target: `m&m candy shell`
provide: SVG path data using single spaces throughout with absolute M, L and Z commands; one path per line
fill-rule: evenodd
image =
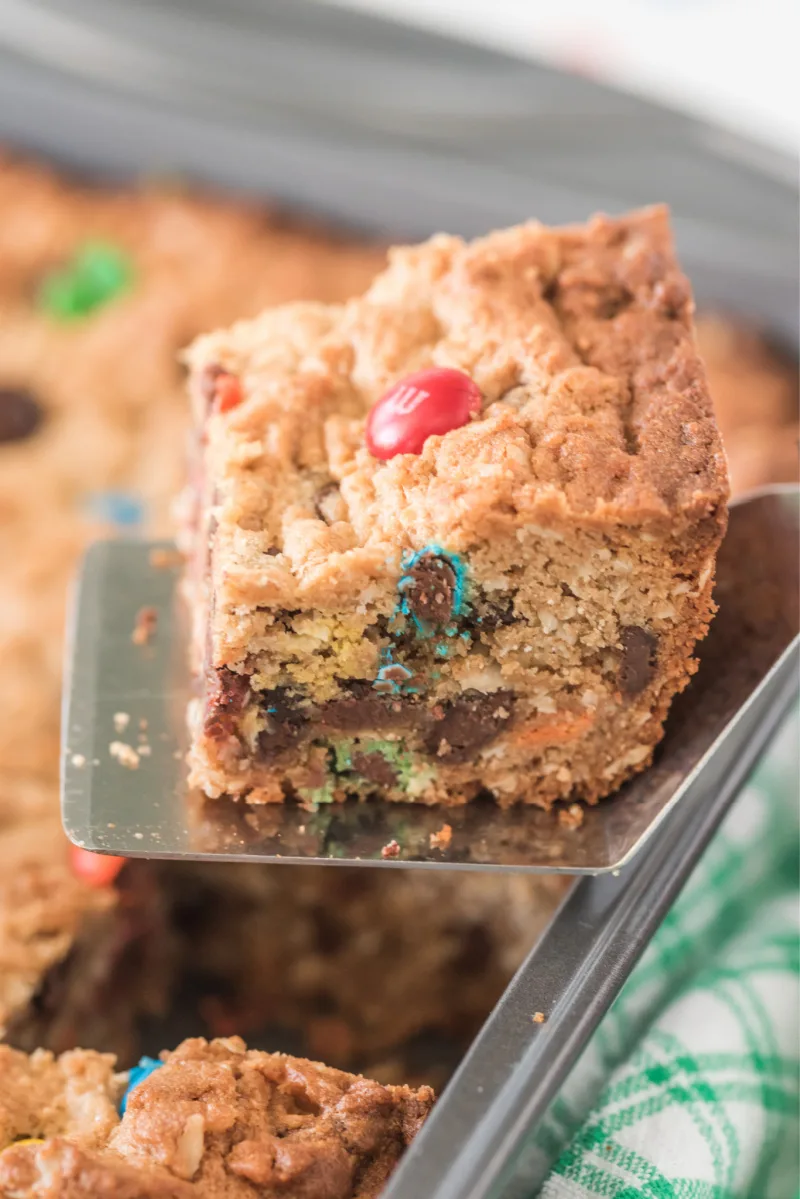
M 441 435 L 463 426 L 481 409 L 482 395 L 477 385 L 470 376 L 456 369 L 436 367 L 420 371 L 407 376 L 394 385 L 375 405 L 368 415 L 365 434 L 367 447 L 373 456 L 384 461 L 403 453 L 420 454 L 427 438 L 434 434 Z
M 70 849 L 70 859 L 73 872 L 93 887 L 107 887 L 113 883 L 125 863 L 126 858 L 96 853 L 71 844 Z

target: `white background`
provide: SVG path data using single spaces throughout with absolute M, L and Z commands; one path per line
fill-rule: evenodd
M 474 41 L 536 57 L 607 80 L 681 108 L 707 116 L 785 150 L 796 152 L 800 141 L 800 0 L 327 0 L 347 7 L 367 10 L 470 38 Z

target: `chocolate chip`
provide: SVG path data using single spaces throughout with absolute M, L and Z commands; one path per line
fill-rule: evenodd
M 619 687 L 623 694 L 632 696 L 640 693 L 649 685 L 656 671 L 658 639 L 656 635 L 639 626 L 624 626 L 621 631 L 621 639 L 623 650 L 617 678 Z
M 205 718 L 204 727 L 206 735 L 218 739 L 223 739 L 236 734 L 236 720 L 243 710 L 250 691 L 249 677 L 234 672 L 226 667 L 208 670 L 206 685 Z
M 353 770 L 369 781 L 373 782 L 380 786 L 393 786 L 397 781 L 397 774 L 394 768 L 380 752 L 370 753 L 352 753 L 352 766 Z
M 516 617 L 514 612 L 513 597 L 508 594 L 487 605 L 480 613 L 480 621 L 479 628 L 486 631 L 492 631 L 498 627 L 504 627 L 515 623 Z
M 346 507 L 337 483 L 331 481 L 319 489 L 314 497 L 314 505 L 317 516 L 328 524 L 332 524 L 338 521 L 346 519 L 347 515 Z
M 319 721 L 322 726 L 343 731 L 359 731 L 383 727 L 389 720 L 396 729 L 405 712 L 405 723 L 411 721 L 417 706 L 404 696 L 398 712 L 393 705 L 398 703 L 397 697 L 385 697 L 377 693 L 370 687 L 367 693 L 362 695 L 345 695 L 327 702 L 319 709 Z
M 447 624 L 452 614 L 454 595 L 457 581 L 455 572 L 449 562 L 444 558 L 432 553 L 424 553 L 413 565 L 403 580 L 401 585 L 408 611 L 422 623 L 438 625 Z
M 627 308 L 633 301 L 633 296 L 625 287 L 612 286 L 598 293 L 596 299 L 595 315 L 601 319 L 612 319 Z
M 471 690 L 442 707 L 440 716 L 425 735 L 425 745 L 428 752 L 444 762 L 454 763 L 468 761 L 475 752 L 493 741 L 498 734 L 507 726 L 512 714 L 514 695 L 508 691 L 500 691 L 489 694 Z
M 352 697 L 358 699 L 364 699 L 370 695 L 372 688 L 371 682 L 363 679 L 350 679 L 341 682 L 342 689 Z
M 27 390 L 20 388 L 0 388 L 0 443 L 7 443 L 24 440 L 36 430 L 43 420 L 43 410 L 33 395 Z
M 259 747 L 262 757 L 268 757 L 281 752 L 289 748 L 300 739 L 314 713 L 310 709 L 300 707 L 297 698 L 293 696 L 284 688 L 275 688 L 259 694 L 259 706 L 267 717 L 267 727 L 259 735 Z
M 550 306 L 555 305 L 558 297 L 559 287 L 559 276 L 555 276 L 547 282 L 542 291 L 542 297 Z

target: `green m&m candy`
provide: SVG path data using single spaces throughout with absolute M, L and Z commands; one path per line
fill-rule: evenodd
M 114 244 L 90 240 L 77 249 L 71 259 L 63 266 L 51 272 L 43 281 L 39 294 L 40 307 L 49 314 L 63 321 L 75 320 L 86 316 L 127 290 L 133 280 L 133 269 L 128 256 Z

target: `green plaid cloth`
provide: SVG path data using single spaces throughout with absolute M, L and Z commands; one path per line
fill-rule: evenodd
M 538 1195 L 548 1199 L 798 1199 L 798 1035 L 800 994 L 798 955 L 800 912 L 798 877 L 798 720 L 790 719 L 742 795 L 576 1067 L 535 1140 L 561 1154 Z

